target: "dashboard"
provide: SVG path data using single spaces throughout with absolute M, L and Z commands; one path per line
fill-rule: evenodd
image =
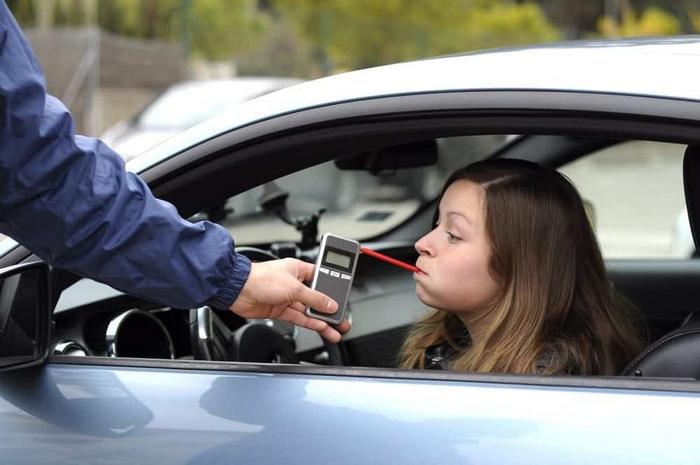
M 174 309 L 125 294 L 106 285 L 87 279 L 81 279 L 67 287 L 61 294 L 54 311 L 55 329 L 53 333 L 54 353 L 62 355 L 175 359 L 196 359 L 212 357 L 208 352 L 199 350 L 203 329 L 208 329 L 217 340 L 211 347 L 220 349 L 217 358 L 242 361 L 260 361 L 239 359 L 245 351 L 223 347 L 241 338 L 242 331 L 252 325 L 263 325 L 281 336 L 291 346 L 295 356 L 295 362 L 325 364 L 339 362 L 328 359 L 329 346 L 314 332 L 277 320 L 247 320 L 229 311 L 194 309 Z M 413 278 L 411 273 L 361 254 L 358 263 L 355 278 L 348 303 L 348 315 L 353 327 L 339 345 L 343 365 L 395 367 L 397 354 L 408 326 L 426 310 L 415 295 Z M 415 262 L 416 254 L 412 243 L 394 243 L 390 244 L 367 244 L 372 248 L 405 261 Z M 269 259 L 273 257 L 266 249 L 243 248 L 239 251 L 253 260 Z M 298 258 L 314 263 L 316 250 L 312 250 Z M 261 335 L 247 337 L 255 339 L 254 345 L 260 345 Z M 209 319 L 203 319 L 204 311 L 211 312 Z M 256 350 L 271 350 L 262 346 Z M 280 361 L 272 357 L 268 362 Z

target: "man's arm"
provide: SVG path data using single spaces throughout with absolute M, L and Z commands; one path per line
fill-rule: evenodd
M 229 308 L 240 292 L 250 272 L 250 262 L 244 257 L 233 252 L 233 241 L 226 230 L 210 222 L 192 224 L 182 219 L 173 206 L 155 198 L 141 179 L 124 170 L 122 158 L 98 140 L 74 135 L 73 118 L 60 101 L 46 94 L 43 74 L 19 28 L 4 2 L 0 2 L 0 232 L 12 237 L 55 266 L 89 276 L 121 290 L 179 308 L 192 308 L 206 303 L 219 308 Z
M 173 206 L 156 198 L 138 177 L 125 171 L 122 159 L 99 140 L 74 135 L 73 119 L 61 102 L 47 94 L 42 72 L 17 24 L 3 1 L 0 5 L 0 232 L 14 238 L 48 262 L 108 284 L 117 289 L 179 308 L 192 308 L 207 304 L 219 309 L 229 309 L 247 318 L 278 318 L 315 331 L 335 343 L 350 327 L 347 321 L 335 328 L 322 321 L 304 316 L 305 305 L 331 313 L 337 310 L 337 302 L 301 283 L 313 276 L 313 264 L 289 259 L 251 265 L 247 258 L 234 252 L 232 239 L 225 229 L 208 221 L 192 224 L 181 218 Z

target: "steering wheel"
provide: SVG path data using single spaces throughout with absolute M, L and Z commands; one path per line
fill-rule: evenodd
M 279 322 L 270 319 L 250 321 L 232 332 L 221 317 L 208 306 L 199 308 L 190 310 L 189 317 L 191 345 L 195 359 L 240 361 L 266 363 L 300 363 L 295 351 L 295 344 L 293 336 L 281 330 Z M 236 252 L 245 256 L 253 262 L 275 260 L 280 258 L 270 252 L 254 247 L 236 247 Z M 328 355 L 328 365 L 343 365 L 343 359 L 338 345 L 323 339 L 324 348 Z

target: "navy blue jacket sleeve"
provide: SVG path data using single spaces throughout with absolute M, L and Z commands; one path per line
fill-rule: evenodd
M 138 176 L 125 171 L 122 158 L 98 140 L 74 135 L 73 119 L 61 102 L 47 94 L 42 72 L 25 38 L 3 0 L 0 4 L 0 232 L 13 238 L 53 265 L 108 284 L 117 289 L 179 308 L 190 308 L 207 304 L 220 308 L 228 308 L 238 295 L 250 272 L 250 261 L 234 252 L 232 238 L 224 228 L 209 222 L 191 223 L 181 218 L 172 205 L 156 199 Z

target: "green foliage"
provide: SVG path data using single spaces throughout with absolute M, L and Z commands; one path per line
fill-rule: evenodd
M 689 17 L 693 30 L 693 32 L 698 33 L 700 33 L 700 11 L 693 11 L 688 13 Z
M 144 39 L 159 39 L 172 40 L 178 37 L 179 15 L 180 0 L 111 0 L 99 2 L 98 13 L 98 23 L 105 30 L 119 34 Z
M 314 61 L 313 51 L 310 43 L 298 34 L 288 22 L 282 18 L 275 21 L 274 26 L 269 28 L 256 45 L 245 52 L 235 56 L 237 72 L 242 75 L 264 75 L 286 77 L 290 76 L 306 78 L 320 74 L 319 68 Z
M 413 0 L 277 0 L 274 4 L 284 17 L 289 17 L 309 40 L 318 46 L 317 54 L 341 69 L 353 69 L 428 56 L 473 50 L 478 48 L 554 40 L 559 37 L 557 29 L 549 23 L 539 7 L 531 2 L 515 3 L 511 1 L 465 0 L 418 1 Z
M 34 26 L 36 15 L 33 2 L 26 0 L 6 0 L 6 4 L 13 14 L 20 25 L 26 26 Z
M 468 48 L 481 48 L 538 42 L 554 41 L 560 38 L 560 33 L 546 18 L 539 7 L 533 3 L 523 3 L 517 5 L 511 4 L 494 5 L 487 8 L 473 10 L 467 16 L 467 20 L 462 30 L 465 37 L 465 43 Z
M 255 2 L 250 0 L 197 0 L 192 2 L 191 28 L 192 34 L 192 48 L 197 54 L 210 59 L 223 59 L 230 58 L 233 53 L 247 50 L 258 41 L 268 26 L 267 18 L 257 12 Z
M 605 2 L 587 2 L 583 0 L 265 0 L 55 0 L 5 0 L 23 27 L 38 25 L 38 15 L 45 26 L 81 25 L 96 21 L 103 29 L 130 37 L 178 41 L 194 56 L 211 60 L 236 59 L 242 72 L 312 76 L 431 56 L 509 45 L 550 41 L 568 37 L 580 37 L 594 32 L 605 37 L 663 35 L 700 30 L 700 12 L 697 0 L 609 0 Z M 620 18 L 600 17 L 604 11 L 616 13 Z M 552 24 L 551 18 L 561 26 L 562 31 Z M 607 5 L 617 5 L 612 11 Z
M 644 10 L 641 15 L 637 15 L 631 8 L 623 12 L 621 21 L 616 21 L 609 17 L 604 17 L 599 20 L 598 28 L 600 33 L 605 37 L 628 37 L 651 36 L 674 35 L 679 33 L 681 29 L 679 21 L 673 15 L 655 7 L 651 7 Z
M 43 8 L 51 8 L 52 26 L 80 26 L 90 23 L 91 8 L 96 7 L 96 21 L 101 28 L 114 33 L 137 38 L 182 41 L 195 56 L 218 60 L 231 58 L 234 54 L 245 50 L 255 43 L 268 26 L 269 18 L 258 11 L 255 0 L 51 0 L 10 0 L 8 4 L 15 15 L 24 27 L 36 25 L 36 2 L 47 2 L 39 5 Z

